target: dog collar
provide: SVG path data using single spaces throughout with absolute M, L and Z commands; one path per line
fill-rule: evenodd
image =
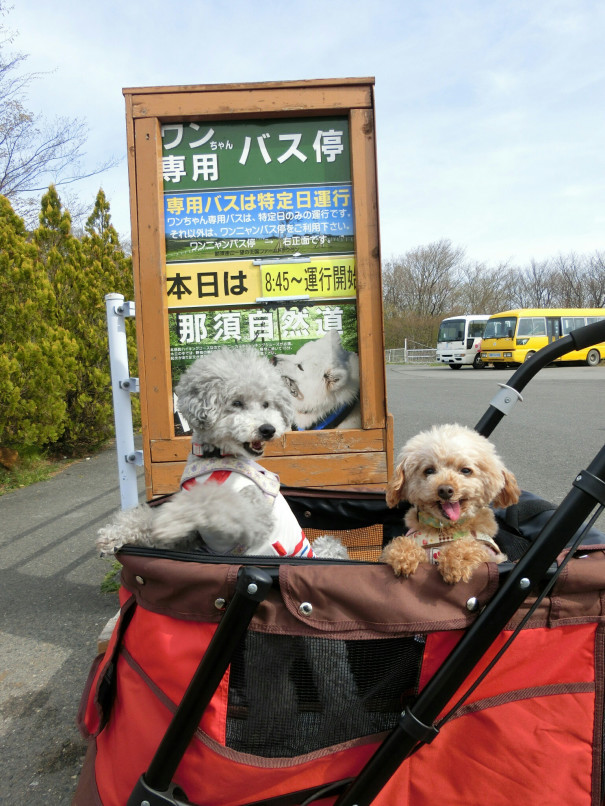
M 233 456 L 233 454 L 223 454 L 218 447 L 206 444 L 192 443 L 191 448 L 191 452 L 196 456 L 207 458 L 220 458 L 226 456 Z
M 467 522 L 468 518 L 462 518 L 455 522 L 447 521 L 443 521 L 427 513 L 419 511 L 418 510 L 417 515 L 418 522 L 422 525 L 438 530 L 442 530 L 453 525 L 460 526 Z M 456 538 L 467 534 L 467 529 L 457 529 L 453 534 L 452 539 L 456 539 Z
M 300 428 L 293 426 L 292 430 L 319 430 L 331 428 L 336 428 L 352 411 L 359 401 L 359 397 L 355 396 L 352 401 L 332 411 L 323 418 L 316 421 L 306 428 Z
M 496 562 L 501 555 L 501 550 L 493 538 L 488 535 L 480 533 L 457 532 L 452 535 L 447 537 L 431 532 L 426 532 L 422 530 L 412 531 L 407 532 L 407 536 L 412 538 L 418 546 L 426 550 L 428 561 L 432 564 L 437 564 L 443 547 L 461 538 L 470 536 L 484 545 L 489 548 L 494 555 Z

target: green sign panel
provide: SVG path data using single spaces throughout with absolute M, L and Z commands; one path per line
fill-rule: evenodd
M 162 163 L 165 192 L 179 192 L 225 188 L 263 188 L 289 185 L 347 183 L 351 181 L 349 132 L 347 117 L 328 118 L 194 123 L 167 123 L 162 126 Z

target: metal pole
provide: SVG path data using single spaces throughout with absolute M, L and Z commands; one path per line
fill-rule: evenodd
M 138 391 L 138 379 L 129 377 L 125 316 L 134 316 L 134 303 L 130 302 L 125 303 L 123 294 L 112 293 L 105 296 L 112 391 L 121 502 L 121 509 L 127 509 L 138 506 L 138 491 L 136 466 L 142 464 L 142 451 L 135 451 L 130 393 Z

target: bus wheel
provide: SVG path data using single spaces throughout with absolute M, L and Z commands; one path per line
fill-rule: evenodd
M 449 364 L 449 367 L 454 370 L 458 370 L 461 369 L 462 365 L 460 364 Z
M 524 362 L 529 360 L 534 354 L 535 356 L 535 351 L 528 351 L 525 357 Z
M 588 353 L 586 359 L 586 364 L 589 366 L 596 366 L 600 363 L 601 357 L 599 351 L 595 349 L 591 349 Z
M 485 363 L 481 360 L 481 356 L 480 353 L 477 353 L 473 361 L 473 369 L 482 369 L 486 367 Z

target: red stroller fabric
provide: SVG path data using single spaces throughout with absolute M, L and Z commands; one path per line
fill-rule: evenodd
M 258 609 L 243 647 L 214 694 L 173 781 L 199 806 L 241 806 L 355 776 L 386 736 L 406 702 L 421 690 L 474 617 L 466 605 L 473 596 L 484 605 L 498 586 L 497 566 L 485 563 L 469 583 L 447 586 L 434 568 L 424 566 L 409 580 L 396 579 L 389 568 L 379 564 L 293 563 L 280 566 L 280 585 Z M 603 801 L 604 602 L 605 552 L 592 546 L 583 559 L 572 559 L 555 587 L 499 661 L 434 740 L 403 763 L 374 802 L 380 806 L 485 806 L 508 806 L 516 801 L 528 806 L 600 806 Z M 93 668 L 81 709 L 81 726 L 91 743 L 73 806 L 123 806 L 150 761 L 221 618 L 220 601 L 231 598 L 239 566 L 163 559 L 153 556 L 122 555 L 121 616 L 104 657 Z M 521 611 L 473 673 L 478 675 L 520 619 Z M 292 710 L 282 715 L 275 704 L 280 700 Z M 332 804 L 334 796 L 313 802 Z

